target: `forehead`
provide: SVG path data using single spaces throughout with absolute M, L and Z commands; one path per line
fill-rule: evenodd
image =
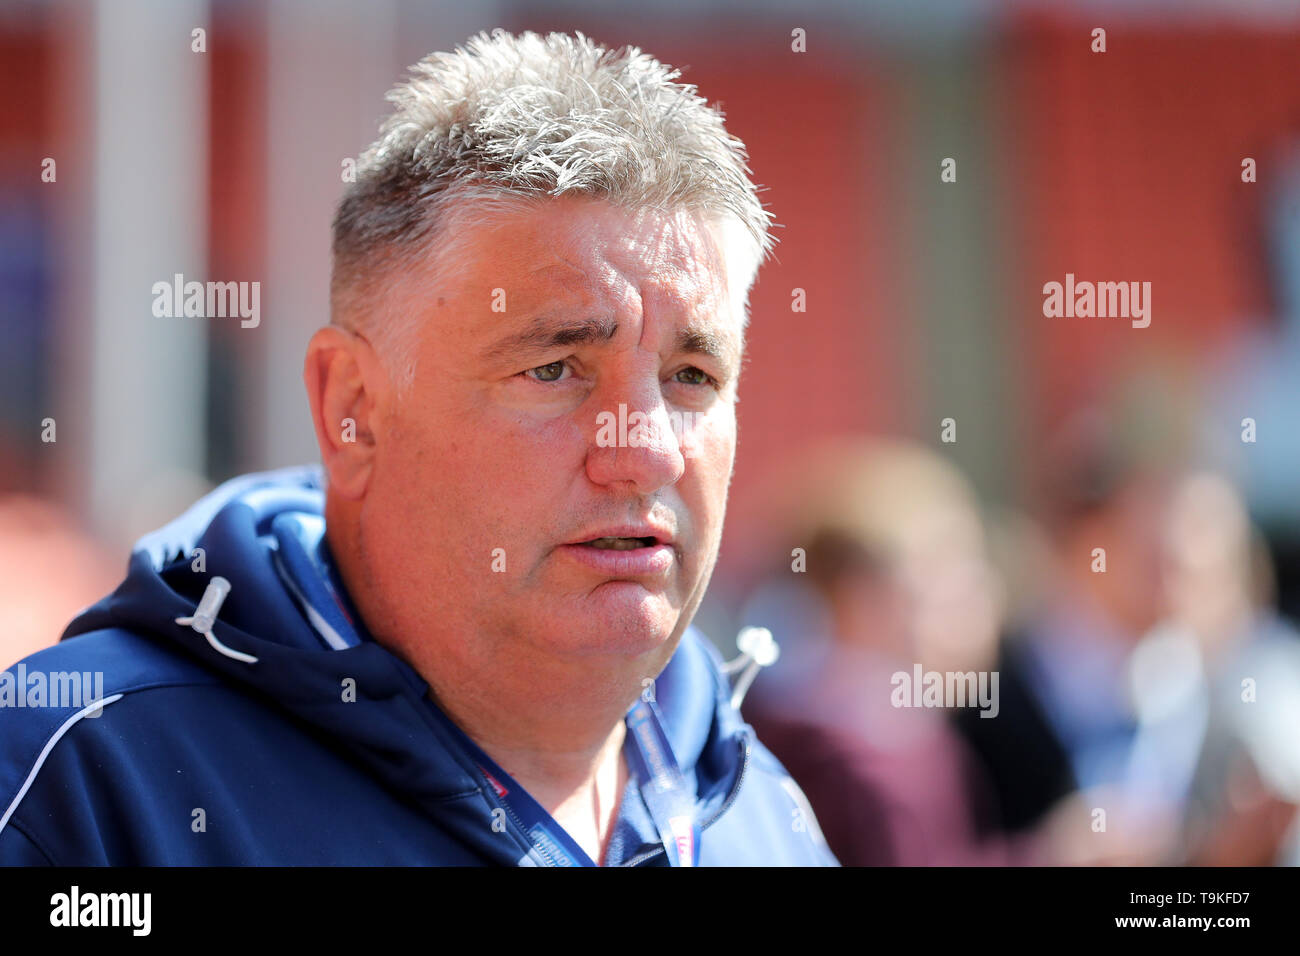
M 466 217 L 467 226 L 445 244 L 452 266 L 444 271 L 446 292 L 480 301 L 492 296 L 505 301 L 499 311 L 516 314 L 565 300 L 590 308 L 622 309 L 639 298 L 638 309 L 686 312 L 697 318 L 727 318 L 732 301 L 726 234 L 712 221 L 693 211 L 626 210 L 601 200 L 566 197 L 493 214 L 488 221 L 476 224 L 472 215 Z

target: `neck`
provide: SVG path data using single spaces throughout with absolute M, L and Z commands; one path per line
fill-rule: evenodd
M 628 776 L 628 769 L 622 754 L 626 726 L 620 721 L 601 748 L 593 754 L 540 755 L 525 749 L 485 749 L 565 830 L 593 860 L 600 863 L 615 821 L 620 801 Z
M 623 718 L 633 702 L 620 694 L 592 698 L 593 679 L 590 673 L 566 680 L 556 673 L 541 681 L 534 670 L 510 674 L 497 669 L 476 673 L 441 660 L 437 673 L 417 667 L 431 686 L 431 696 L 444 712 L 532 797 L 597 863 L 601 863 L 628 777 L 628 767 L 622 755 L 626 729 Z M 630 691 L 634 700 L 639 684 Z
M 523 786 L 534 799 L 549 811 L 574 800 L 593 795 L 600 785 L 608 782 L 604 775 L 620 766 L 625 729 L 621 714 L 599 735 L 583 741 L 557 741 L 552 745 L 541 745 L 534 733 L 526 735 L 528 739 L 520 742 L 521 734 L 505 734 L 483 729 L 485 725 L 435 694 L 435 701 L 498 765 Z
M 591 659 L 561 660 L 537 651 L 520 640 L 485 641 L 489 649 L 477 651 L 461 639 L 442 641 L 425 632 L 417 643 L 395 639 L 390 646 L 405 657 L 429 684 L 434 701 L 477 744 L 549 810 L 548 800 L 561 800 L 578 791 L 591 787 L 599 771 L 618 761 L 625 734 L 624 718 L 640 692 L 645 663 L 605 659 L 598 665 Z

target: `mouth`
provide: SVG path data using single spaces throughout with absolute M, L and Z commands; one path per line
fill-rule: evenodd
M 602 537 L 579 543 L 579 546 L 588 547 L 599 550 L 616 551 L 629 551 L 644 548 L 652 547 L 658 543 L 658 539 L 652 535 L 643 537 Z
M 631 580 L 662 577 L 671 573 L 677 561 L 675 549 L 669 538 L 656 535 L 610 534 L 591 538 L 562 546 L 559 550 L 587 569 L 605 578 Z M 611 529 L 629 531 L 646 529 Z

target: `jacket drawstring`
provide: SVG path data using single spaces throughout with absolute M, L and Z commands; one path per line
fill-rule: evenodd
M 210 581 L 193 616 L 175 618 L 175 624 L 188 626 L 203 636 L 214 649 L 225 656 L 249 664 L 257 663 L 258 658 L 230 648 L 219 641 L 212 632 L 220 608 L 231 588 L 230 582 L 222 576 L 214 576 Z
M 721 668 L 723 674 L 729 676 L 738 672 L 731 700 L 731 707 L 738 709 L 759 670 L 775 663 L 779 656 L 779 647 L 770 630 L 762 627 L 744 627 L 737 636 L 737 646 L 741 653 L 737 658 L 723 664 Z

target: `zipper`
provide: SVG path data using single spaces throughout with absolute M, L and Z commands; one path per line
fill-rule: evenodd
M 495 793 L 486 777 L 483 777 L 483 784 L 489 788 L 484 793 L 492 792 L 494 795 L 493 799 L 515 825 L 519 833 L 530 848 L 530 852 L 535 852 L 551 866 L 555 867 L 560 866 L 545 849 L 536 845 L 522 821 L 508 804 L 495 798 Z M 481 777 L 484 773 L 481 768 L 478 768 Z
M 738 796 L 745 778 L 750 758 L 751 744 L 749 730 L 742 731 L 740 744 L 741 754 L 741 767 L 736 783 L 719 809 L 707 820 L 701 824 L 701 834 L 731 808 Z M 665 847 L 661 843 L 652 850 L 642 852 L 619 865 L 623 867 L 634 867 L 665 852 Z

